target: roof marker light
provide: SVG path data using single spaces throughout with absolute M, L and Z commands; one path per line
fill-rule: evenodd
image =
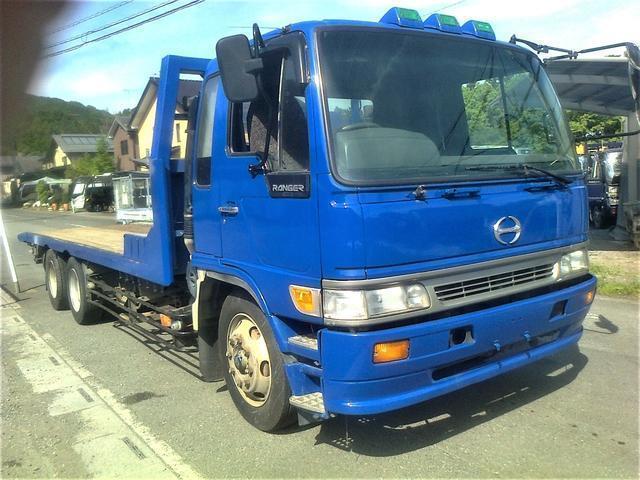
M 492 27 L 489 23 L 481 21 L 474 20 L 470 20 L 465 22 L 461 29 L 463 33 L 472 35 L 477 37 L 495 41 L 496 37 L 494 31 Z
M 453 33 L 463 33 L 457 20 L 454 16 L 442 14 L 432 14 L 425 20 L 424 24 L 424 28 L 430 28 L 439 30 L 444 32 Z
M 381 19 L 380 23 L 394 24 L 405 27 L 423 29 L 422 20 L 419 14 L 416 10 L 397 7 L 391 7 Z

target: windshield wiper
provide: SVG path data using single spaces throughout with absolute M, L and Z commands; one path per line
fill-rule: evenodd
M 543 175 L 536 175 L 540 178 L 544 176 L 551 178 L 558 184 L 563 187 L 573 182 L 571 179 L 551 172 L 550 171 L 526 164 L 513 164 L 511 165 L 479 165 L 466 167 L 465 170 L 472 171 L 482 171 L 493 170 L 500 171 L 498 170 L 511 171 L 521 173 L 526 177 L 531 175 L 531 172 L 536 172 Z

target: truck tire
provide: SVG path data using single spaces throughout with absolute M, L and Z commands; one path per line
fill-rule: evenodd
M 592 215 L 592 221 L 595 229 L 601 229 L 605 228 L 606 224 L 606 219 L 605 215 L 604 208 L 599 206 L 593 208 Z
M 71 256 L 67 264 L 67 275 L 68 301 L 71 312 L 76 322 L 81 325 L 96 323 L 104 318 L 104 311 L 94 305 L 89 303 L 89 295 L 87 287 L 87 273 L 86 266 Z
M 50 302 L 55 311 L 69 310 L 67 284 L 66 261 L 50 248 L 46 253 L 44 260 L 45 282 Z
M 237 408 L 245 419 L 257 429 L 267 432 L 275 431 L 290 425 L 295 419 L 295 412 L 289 402 L 291 392 L 285 372 L 283 358 L 270 327 L 262 311 L 252 300 L 240 293 L 233 293 L 226 298 L 222 307 L 219 321 L 220 355 L 220 362 L 224 367 L 224 377 L 231 396 Z

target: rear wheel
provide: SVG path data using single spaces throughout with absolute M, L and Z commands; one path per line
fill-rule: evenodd
M 45 255 L 44 263 L 45 275 L 45 282 L 50 302 L 53 308 L 59 311 L 69 309 L 67 286 L 66 261 L 52 250 L 48 250 Z
M 236 406 L 244 418 L 255 427 L 263 431 L 275 431 L 292 423 L 295 419 L 294 411 L 289 403 L 290 391 L 284 368 L 284 362 L 270 327 L 262 311 L 249 299 L 241 295 L 230 295 L 224 302 L 220 316 L 219 327 L 219 338 L 224 341 L 219 350 L 221 354 L 220 360 L 225 367 L 224 375 L 229 391 Z
M 89 302 L 90 297 L 87 286 L 87 270 L 85 265 L 74 258 L 70 258 L 68 262 L 67 274 L 68 292 L 68 301 L 71 312 L 75 320 L 78 324 L 85 325 L 98 322 L 104 317 L 104 311 Z

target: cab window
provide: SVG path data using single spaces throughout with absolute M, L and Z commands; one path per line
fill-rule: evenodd
M 211 168 L 212 148 L 216 100 L 219 82 L 219 75 L 208 79 L 204 86 L 202 97 L 198 114 L 195 154 L 195 180 L 197 185 L 202 186 L 207 186 L 211 184 Z

